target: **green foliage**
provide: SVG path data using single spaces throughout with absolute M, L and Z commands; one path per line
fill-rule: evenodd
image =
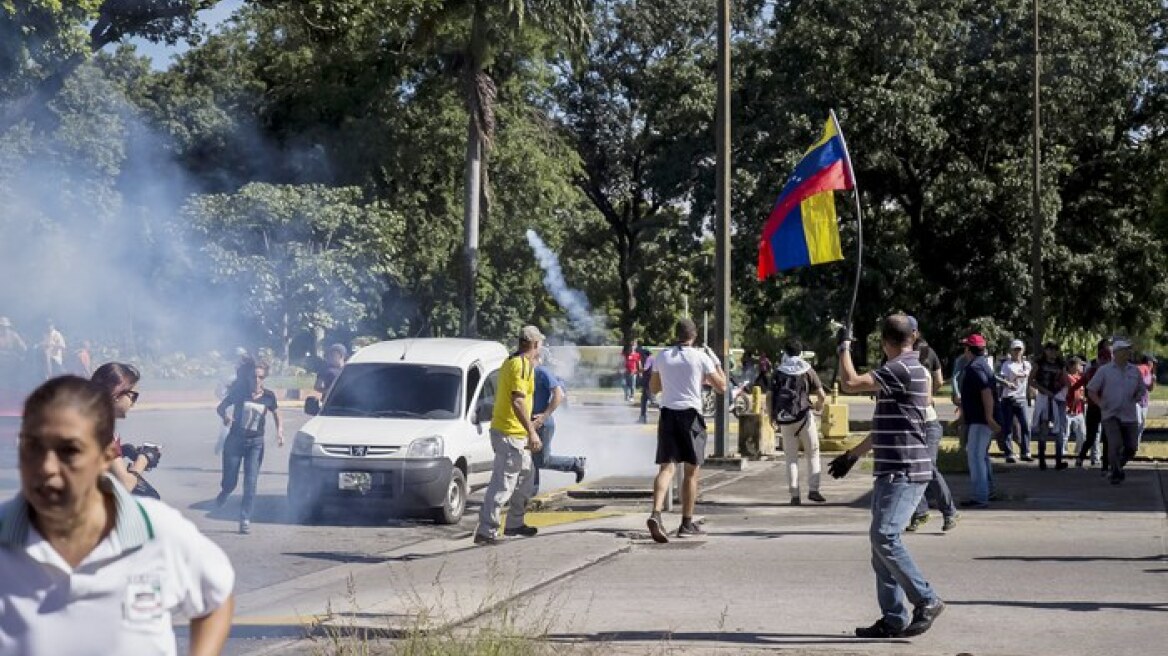
M 314 185 L 284 186 L 251 183 L 236 193 L 192 197 L 184 212 L 193 229 L 206 241 L 202 250 L 208 259 L 211 279 L 237 298 L 240 311 L 283 345 L 283 360 L 288 361 L 288 346 L 297 331 L 317 333 L 335 329 L 356 330 L 362 322 L 375 315 L 388 278 L 394 275 L 393 257 L 397 254 L 403 222 L 400 217 L 379 203 L 364 203 L 359 188 L 327 188 Z

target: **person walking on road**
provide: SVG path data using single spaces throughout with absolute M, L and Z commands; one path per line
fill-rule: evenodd
M 1125 478 L 1124 466 L 1136 454 L 1138 447 L 1139 416 L 1138 403 L 1146 391 L 1142 375 L 1138 367 L 1130 362 L 1132 351 L 1131 341 L 1118 337 L 1113 344 L 1113 361 L 1099 369 L 1087 387 L 1089 397 L 1100 407 L 1110 467 L 1109 481 L 1114 485 L 1120 484 Z
M 925 415 L 925 429 L 926 441 L 932 463 L 933 476 L 906 530 L 913 533 L 929 520 L 929 498 L 941 512 L 943 520 L 942 530 L 948 532 L 956 527 L 959 515 L 946 479 L 937 467 L 937 462 L 943 431 L 932 397 L 930 398 Z M 917 339 L 914 346 L 922 365 L 930 374 L 931 392 L 930 397 L 938 391 L 943 385 L 943 367 L 937 354 L 924 339 Z
M 277 446 L 284 447 L 284 434 L 275 393 L 263 387 L 268 371 L 267 365 L 248 360 L 238 368 L 236 379 L 231 389 L 215 410 L 229 430 L 223 446 L 221 488 L 215 502 L 217 507 L 222 507 L 236 488 L 241 465 L 244 473 L 243 496 L 240 510 L 239 531 L 242 535 L 250 533 L 252 515 L 260 470 L 264 458 L 265 420 L 267 414 L 271 414 L 276 428 Z
M 638 419 L 638 423 L 647 424 L 647 413 L 649 404 L 653 395 L 650 389 L 650 383 L 654 365 L 655 357 L 650 349 L 645 348 L 642 353 L 642 373 L 640 377 L 641 398 L 640 399 L 640 413 Z
M 47 330 L 41 344 L 44 359 L 45 379 L 65 373 L 64 356 L 66 349 L 66 343 L 62 334 L 55 326 L 54 321 L 50 319 L 47 323 Z
M 633 401 L 637 380 L 642 371 L 642 356 L 638 346 L 638 342 L 635 338 L 627 344 L 622 351 L 622 367 L 621 372 L 625 403 Z
M 1031 452 L 1031 431 L 1027 410 L 1029 406 L 1028 397 L 1028 381 L 1032 372 L 1032 365 L 1024 356 L 1024 342 L 1016 338 L 1010 345 L 1010 355 L 1001 364 L 1000 375 L 1005 389 L 1002 394 L 1002 430 L 999 436 L 999 445 L 1006 457 L 1007 464 L 1016 462 L 1013 453 L 1013 425 L 1016 419 L 1020 429 L 1019 441 L 1021 450 L 1021 460 L 1028 462 L 1033 460 Z
M 676 464 L 683 463 L 684 474 L 681 492 L 682 504 L 682 521 L 677 533 L 678 538 L 701 536 L 706 532 L 692 521 L 698 490 L 698 472 L 704 462 L 707 437 L 705 421 L 702 411 L 702 384 L 707 384 L 723 395 L 726 391 L 726 378 L 720 366 L 704 350 L 692 347 L 697 335 L 696 325 L 690 318 L 682 318 L 675 326 L 675 345 L 657 353 L 650 386 L 652 393 L 662 393 L 657 435 L 656 464 L 660 465 L 653 486 L 653 508 L 647 523 L 652 538 L 659 543 L 667 543 L 669 539 L 663 525 L 661 514 Z
M 532 494 L 533 480 L 532 454 L 542 451 L 542 445 L 533 416 L 535 389 L 535 371 L 539 350 L 545 338 L 538 328 L 528 325 L 520 331 L 518 350 L 504 362 L 500 372 L 490 431 L 492 446 L 495 454 L 491 478 L 481 507 L 479 522 L 473 540 L 476 545 L 494 545 L 498 543 L 501 508 L 510 503 L 503 535 L 532 537 L 539 531 L 525 523 L 526 506 Z
M 1068 464 L 1064 462 L 1066 421 L 1066 396 L 1069 385 L 1065 364 L 1061 356 L 1059 346 L 1053 342 L 1047 342 L 1043 348 L 1043 354 L 1035 363 L 1030 384 L 1037 391 L 1032 418 L 1032 431 L 1038 445 L 1039 470 L 1047 470 L 1046 450 L 1047 438 L 1053 434 L 1055 442 L 1055 470 L 1067 469 Z
M 802 358 L 803 344 L 798 340 L 789 340 L 785 346 L 782 359 L 771 379 L 771 419 L 779 425 L 786 462 L 791 505 L 801 505 L 798 460 L 801 445 L 806 456 L 808 471 L 808 500 L 820 503 L 827 502 L 820 491 L 821 470 L 819 433 L 814 413 L 822 412 L 826 399 L 823 386 L 817 374 L 808 362 Z M 813 408 L 809 397 L 813 391 L 817 398 Z
M 960 384 L 961 416 L 967 432 L 966 450 L 971 482 L 971 497 L 960 505 L 971 508 L 988 508 L 992 489 L 992 467 L 989 456 L 989 448 L 993 435 L 1003 429 L 996 421 L 998 414 L 995 407 L 995 382 L 993 372 L 986 355 L 986 340 L 981 334 L 972 334 L 964 340 L 966 357 L 968 362 L 962 373 Z
M 532 455 L 534 476 L 533 496 L 538 493 L 540 486 L 540 469 L 546 469 L 555 471 L 575 473 L 575 483 L 580 483 L 585 476 L 586 460 L 583 456 L 561 456 L 552 454 L 552 441 L 555 431 L 555 420 L 553 416 L 565 397 L 563 382 L 553 373 L 550 351 L 546 347 L 540 349 L 535 374 L 533 410 L 533 420 L 543 448 Z
M 1088 393 L 1085 414 L 1086 440 L 1083 446 L 1076 454 L 1076 467 L 1082 467 L 1085 455 L 1089 452 L 1091 456 L 1090 464 L 1093 466 L 1101 462 L 1094 457 L 1099 454 L 1102 464 L 1101 474 L 1105 475 L 1109 474 L 1107 445 L 1101 430 L 1102 418 L 1101 409 Z M 1112 342 L 1110 338 L 1105 338 L 1100 340 L 1097 346 L 1096 358 L 1090 362 L 1079 384 L 1085 389 L 1100 369 L 1112 361 Z
M 1068 360 L 1066 411 L 1067 420 L 1064 435 L 1064 443 L 1069 444 L 1070 439 L 1074 438 L 1077 467 L 1082 467 L 1083 463 L 1082 456 L 1087 433 L 1084 414 L 1085 406 L 1085 393 L 1084 389 L 1082 360 L 1077 356 L 1073 356 Z M 1092 445 L 1091 459 L 1094 463 L 1098 458 L 1098 445 Z
M 846 334 L 839 347 L 843 388 L 852 392 L 876 392 L 877 400 L 871 433 L 862 443 L 833 460 L 829 469 L 835 478 L 843 477 L 864 453 L 874 449 L 874 481 L 869 534 L 872 554 L 871 562 L 876 576 L 877 596 L 882 615 L 872 626 L 855 628 L 856 637 L 882 639 L 920 635 L 930 629 L 936 618 L 945 610 L 945 605 L 918 568 L 902 541 L 902 534 L 933 475 L 924 429 L 926 410 L 931 395 L 930 375 L 921 364 L 917 352 L 913 350 L 914 331 L 908 317 L 901 313 L 884 318 L 881 329 L 881 347 L 888 361 L 875 371 L 861 375 L 857 373 L 850 354 L 851 336 Z M 912 605 L 911 616 L 903 601 L 905 596 Z

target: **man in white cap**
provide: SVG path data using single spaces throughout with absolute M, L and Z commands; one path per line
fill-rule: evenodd
M 525 524 L 526 507 L 533 490 L 532 452 L 540 452 L 542 446 L 533 417 L 533 402 L 535 391 L 535 370 L 544 336 L 537 327 L 528 325 L 520 331 L 518 350 L 505 360 L 500 371 L 492 417 L 490 435 L 495 456 L 491 478 L 481 507 L 479 524 L 474 537 L 474 543 L 480 545 L 493 545 L 498 542 L 501 508 L 510 503 L 503 535 L 531 537 L 537 533 L 537 529 Z
M 1001 433 L 999 437 L 999 445 L 1006 457 L 1006 463 L 1015 463 L 1012 444 L 1013 423 L 1016 419 L 1020 428 L 1021 459 L 1028 462 L 1032 460 L 1030 444 L 1031 436 L 1028 414 L 1028 382 L 1032 372 L 1032 365 L 1024 356 L 1024 343 L 1019 338 L 1011 341 L 1009 357 L 1002 363 L 999 374 L 1005 388 L 1002 394 L 1002 414 Z
M 1101 410 L 1103 430 L 1106 437 L 1106 446 L 1109 452 L 1110 481 L 1114 486 L 1119 484 L 1125 479 L 1124 466 L 1135 455 L 1138 448 L 1139 414 L 1137 406 L 1146 389 L 1141 372 L 1137 366 L 1131 363 L 1132 343 L 1124 338 L 1115 338 L 1112 347 L 1113 360 L 1097 370 L 1087 387 L 1089 397 Z

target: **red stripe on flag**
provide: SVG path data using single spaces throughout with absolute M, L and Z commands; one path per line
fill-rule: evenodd
M 773 208 L 765 224 L 762 238 L 763 242 L 767 243 L 789 213 L 804 200 L 811 196 L 825 191 L 836 190 L 845 190 L 849 188 L 847 174 L 843 160 L 838 160 L 826 168 L 819 171 L 781 198 L 779 203 Z

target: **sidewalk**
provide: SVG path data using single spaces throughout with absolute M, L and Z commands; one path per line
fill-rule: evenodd
M 658 545 L 649 540 L 644 524 L 649 502 L 634 495 L 623 499 L 563 498 L 553 511 L 591 519 L 546 526 L 536 538 L 510 540 L 496 547 L 472 547 L 469 534 L 457 540 L 431 540 L 239 597 L 239 624 L 262 633 L 265 626 L 307 623 L 320 635 L 405 636 L 421 627 L 499 628 L 502 624 L 562 645 L 556 651 L 613 654 L 695 653 L 877 654 L 1078 655 L 1161 653 L 1168 617 L 1165 494 L 1168 472 L 1162 465 L 1137 465 L 1122 486 L 1110 486 L 1093 470 L 1040 471 L 1028 464 L 994 466 L 1004 499 L 989 510 L 965 512 L 954 532 L 941 533 L 939 513 L 916 534 L 905 535 L 911 552 L 949 607 L 931 632 L 912 640 L 864 641 L 852 637 L 852 629 L 878 617 L 867 539 L 870 476 L 858 468 L 842 481 L 823 478 L 824 505 L 804 505 L 790 507 L 783 464 L 752 461 L 744 472 L 706 471 L 697 515 L 705 517 L 709 538 Z M 278 653 L 315 653 L 321 643 L 280 644 Z M 965 477 L 948 479 L 959 499 L 969 488 Z M 628 489 L 647 489 L 648 479 L 619 482 Z M 532 524 L 549 516 L 532 513 Z M 666 516 L 672 530 L 679 517 Z M 594 489 L 612 483 L 593 480 Z

